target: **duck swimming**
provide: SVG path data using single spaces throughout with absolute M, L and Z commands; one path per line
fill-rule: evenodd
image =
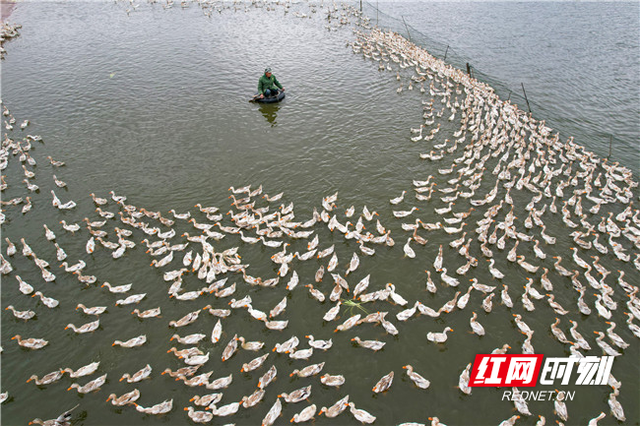
M 412 366 L 407 364 L 401 368 L 407 370 L 407 374 L 412 381 L 413 381 L 416 386 L 422 389 L 427 389 L 430 385 L 430 381 L 426 379 L 419 374 L 415 372 L 414 371 Z
M 264 397 L 265 393 L 265 391 L 260 389 L 255 390 L 250 396 L 243 396 L 242 400 L 240 402 L 244 408 L 250 408 L 256 405 L 260 402 L 261 402 Z M 222 394 L 218 394 L 221 395 L 222 397 Z
M 315 349 L 319 349 L 325 351 L 331 348 L 333 344 L 332 340 L 331 339 L 325 340 L 316 340 L 313 335 L 307 335 L 304 337 L 310 340 L 308 342 L 311 347 Z
M 110 394 L 106 402 L 111 401 L 113 405 L 117 406 L 132 405 L 140 397 L 140 393 L 138 389 L 135 389 L 132 391 L 124 394 L 119 397 L 117 397 L 114 393 Z
M 378 393 L 384 392 L 390 388 L 392 384 L 394 376 L 394 372 L 392 370 L 390 373 L 382 377 L 376 384 L 373 388 L 373 392 Z
M 131 312 L 139 317 L 138 318 L 144 319 L 149 318 L 155 318 L 160 317 L 161 311 L 160 307 L 159 307 L 140 312 L 138 309 L 135 309 Z
M 124 299 L 120 299 L 116 301 L 115 306 L 123 305 L 136 304 L 146 297 L 146 293 L 141 293 L 143 294 L 138 294 L 132 295 Z
M 311 394 L 311 384 L 309 386 L 302 388 L 296 390 L 289 393 L 283 393 L 277 396 L 278 398 L 282 398 L 288 403 L 296 403 L 308 399 Z
M 489 271 L 494 278 L 496 279 L 500 279 L 504 278 L 504 274 L 496 268 L 494 266 L 495 260 L 493 259 L 488 259 L 489 265 Z
M 250 362 L 243 364 L 242 369 L 241 367 L 241 372 L 249 372 L 257 369 L 261 367 L 264 363 L 269 355 L 269 353 L 267 353 L 250 361 Z
M 128 348 L 137 347 L 143 345 L 147 340 L 146 335 L 141 335 L 136 337 L 135 337 L 123 342 L 123 341 L 119 340 L 115 340 L 112 345 L 113 346 L 120 346 L 124 348 Z
M 100 362 L 93 362 L 78 369 L 74 372 L 71 368 L 66 368 L 61 371 L 64 373 L 69 373 L 71 378 L 77 378 L 93 374 L 96 371 L 100 364 Z
M 160 415 L 165 414 L 171 411 L 173 407 L 173 399 L 169 399 L 157 404 L 150 407 L 145 407 L 141 406 L 134 402 L 134 407 L 135 405 L 137 411 L 142 413 L 156 415 Z
M 604 354 L 610 356 L 619 356 L 622 354 L 621 353 L 617 351 L 608 344 L 609 343 L 604 342 L 605 334 L 605 333 L 598 331 L 594 331 L 594 334 L 598 334 L 598 338 L 596 338 L 596 343 L 600 346 L 603 351 Z
M 271 426 L 275 421 L 281 414 L 282 410 L 282 403 L 278 397 L 263 419 L 262 422 L 262 426 Z
M 74 388 L 76 389 L 78 393 L 86 394 L 87 393 L 98 391 L 100 388 L 106 381 L 107 373 L 87 383 L 83 386 L 81 386 L 76 383 L 74 383 L 67 389 L 68 391 Z
M 11 340 L 17 339 L 18 344 L 22 347 L 29 349 L 36 350 L 40 349 L 49 344 L 47 340 L 36 338 L 31 338 L 23 339 L 20 335 L 16 335 L 11 338 Z
M 35 312 L 30 310 L 24 311 L 19 311 L 15 309 L 12 305 L 10 305 L 5 308 L 5 310 L 11 310 L 13 314 L 16 318 L 21 319 L 27 321 L 30 319 L 34 318 L 36 314 Z
M 303 423 L 313 419 L 317 409 L 316 405 L 312 404 L 304 409 L 299 413 L 295 414 L 290 421 L 292 423 Z
M 197 320 L 200 312 L 201 312 L 201 310 L 197 310 L 189 313 L 180 319 L 176 321 L 173 321 L 173 320 L 169 322 L 169 326 L 174 327 L 182 327 L 191 324 Z
M 328 408 L 324 407 L 321 408 L 318 414 L 324 414 L 326 417 L 331 418 L 337 417 L 339 415 L 345 410 L 348 405 L 349 395 L 348 395 L 343 398 L 339 400 Z
M 443 332 L 431 332 L 427 333 L 427 339 L 430 341 L 437 343 L 442 343 L 446 342 L 447 338 L 447 334 L 446 333 L 454 330 L 450 327 L 446 327 Z
M 325 364 L 323 361 L 322 363 L 309 365 L 301 370 L 296 369 L 290 374 L 290 378 L 296 375 L 299 377 L 308 377 L 314 375 L 315 375 L 321 372 Z
M 375 422 L 376 417 L 364 410 L 356 408 L 354 402 L 350 402 L 347 404 L 350 408 L 350 411 L 354 418 L 359 421 L 363 424 L 370 424 Z
M 66 326 L 65 330 L 71 328 L 75 333 L 80 334 L 89 333 L 95 331 L 100 325 L 100 321 L 98 318 L 98 320 L 91 322 L 85 324 L 79 327 L 77 327 L 71 323 Z
M 478 335 L 481 336 L 485 335 L 485 330 L 483 326 L 478 322 L 476 321 L 477 315 L 475 312 L 472 312 L 472 317 L 470 320 L 470 325 L 473 332 Z
M 352 337 L 351 341 L 355 341 L 358 345 L 364 348 L 369 349 L 375 352 L 381 350 L 386 344 L 386 342 L 383 342 L 375 340 L 362 340 L 357 336 L 353 338 Z
M 193 422 L 198 423 L 206 423 L 210 422 L 213 418 L 213 414 L 206 411 L 196 411 L 193 407 L 189 406 L 184 408 L 184 411 L 187 411 L 188 416 Z
M 360 314 L 356 314 L 344 321 L 341 325 L 337 326 L 334 332 L 343 331 L 348 330 L 357 324 L 361 317 L 361 315 Z
M 65 371 L 60 370 L 56 370 L 46 375 L 39 379 L 36 375 L 32 375 L 26 382 L 28 383 L 34 381 L 36 385 L 40 386 L 47 385 L 54 383 L 61 379 Z
M 76 310 L 81 308 L 86 315 L 91 315 L 98 316 L 106 312 L 107 307 L 105 306 L 98 306 L 90 308 L 88 308 L 84 305 L 80 303 L 76 306 Z
M 152 368 L 148 363 L 145 367 L 132 375 L 126 373 L 118 380 L 120 381 L 127 380 L 127 383 L 135 383 L 148 378 L 152 372 Z

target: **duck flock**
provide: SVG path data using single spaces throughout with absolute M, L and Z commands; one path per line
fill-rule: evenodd
M 46 135 L 30 135 L 30 122 L 3 105 L 3 135 L 0 156 L 2 200 L 2 363 L 18 369 L 13 374 L 34 386 L 27 388 L 2 380 L 2 404 L 18 404 L 40 389 L 57 389 L 62 415 L 47 422 L 35 418 L 29 424 L 59 425 L 73 423 L 74 410 L 91 400 L 114 406 L 138 422 L 177 413 L 195 423 L 234 423 L 234 417 L 250 411 L 239 423 L 300 423 L 327 417 L 330 423 L 375 423 L 379 406 L 361 395 L 391 394 L 397 387 L 410 387 L 416 392 L 412 403 L 430 399 L 431 378 L 446 355 L 419 369 L 401 360 L 390 370 L 374 371 L 375 380 L 348 380 L 348 366 L 325 363 L 332 351 L 341 350 L 341 357 L 367 363 L 395 344 L 408 352 L 430 346 L 445 347 L 465 332 L 446 325 L 468 321 L 468 331 L 478 340 L 491 333 L 481 323 L 495 315 L 517 335 L 494 349 L 496 353 L 537 353 L 533 346 L 555 339 L 565 353 L 547 355 L 583 357 L 589 355 L 637 356 L 640 318 L 637 279 L 640 268 L 640 210 L 634 207 L 638 184 L 629 168 L 600 158 L 570 139 L 563 141 L 550 127 L 497 96 L 492 88 L 435 57 L 398 34 L 371 27 L 367 18 L 349 5 L 314 5 L 308 15 L 298 11 L 293 16 L 326 18 L 328 30 L 346 26 L 354 31 L 347 44 L 357 55 L 378 63 L 379 70 L 396 74 L 399 91 L 420 90 L 423 118 L 409 131 L 405 149 L 415 150 L 424 166 L 421 176 L 409 176 L 407 188 L 383 206 L 341 206 L 339 192 L 320 195 L 311 215 L 300 215 L 284 192 L 271 193 L 259 183 L 228 189 L 229 205 L 211 205 L 202 199 L 189 211 L 151 210 L 117 191 L 71 198 L 73 182 L 64 182 L 66 163 L 49 155 Z M 625 409 L 616 397 L 625 393 L 621 377 L 611 377 L 603 402 L 589 413 L 573 413 L 562 400 L 553 401 L 555 418 L 532 413 L 524 400 L 513 403 L 518 415 L 505 411 L 503 424 L 572 424 L 571 417 L 592 418 L 588 424 L 626 422 Z M 367 269 L 382 254 L 418 264 L 425 271 L 420 282 L 386 282 Z M 149 259 L 148 274 L 159 277 L 153 286 L 107 282 L 105 269 L 123 269 L 134 254 Z M 443 425 L 460 421 L 436 406 L 422 419 L 405 419 L 401 406 L 393 410 L 394 423 Z M 468 360 L 449 381 L 452 398 L 472 398 L 468 377 L 475 352 L 470 347 Z M 83 352 L 84 365 L 50 365 L 70 347 Z M 107 329 L 118 328 L 120 338 L 86 346 L 82 341 Z M 306 333 L 289 333 L 296 308 L 312 325 Z M 408 323 L 423 330 L 421 342 L 409 344 L 399 339 Z M 109 361 L 115 354 L 140 365 L 129 372 Z M 164 398 L 148 398 L 141 389 L 150 382 Z M 49 416 L 32 405 L 25 405 L 24 416 Z M 290 8 L 290 4 L 253 2 L 252 7 Z M 212 2 L 198 2 L 206 14 L 221 6 Z M 144 347 L 152 347 L 154 356 L 146 360 L 138 354 Z M 42 230 L 39 235 L 20 234 L 28 225 Z M 60 322 L 61 311 L 77 320 L 65 325 Z M 285 383 L 286 392 L 272 391 L 277 380 Z M 75 213 L 91 204 L 91 217 Z M 31 358 L 38 361 L 23 371 L 19 366 Z M 637 376 L 626 386 L 637 394 Z M 351 398 L 348 389 L 364 388 Z M 100 424 L 87 413 L 87 423 Z
M 8 22 L 4 22 L 0 28 L 0 59 L 4 59 L 6 52 L 4 48 L 4 43 L 19 36 L 20 35 L 18 31 L 22 26 L 18 24 L 12 24 Z

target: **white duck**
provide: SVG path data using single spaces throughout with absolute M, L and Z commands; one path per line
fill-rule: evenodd
M 427 389 L 430 385 L 430 381 L 426 379 L 422 376 L 414 371 L 413 367 L 408 364 L 402 367 L 402 368 L 406 370 L 407 370 L 407 374 L 412 381 L 413 381 L 416 386 L 422 389 Z
M 622 354 L 616 350 L 609 345 L 608 343 L 604 342 L 605 334 L 605 333 L 599 331 L 595 331 L 593 332 L 599 336 L 600 337 L 596 338 L 596 342 L 601 348 L 606 355 L 613 356 L 618 356 Z
M 495 260 L 493 259 L 488 259 L 489 265 L 489 271 L 494 278 L 496 279 L 500 279 L 504 278 L 504 274 L 496 268 L 494 266 Z
M 444 332 L 431 332 L 427 333 L 427 339 L 430 341 L 437 343 L 442 343 L 446 342 L 447 338 L 447 332 L 452 331 L 454 330 L 452 328 L 447 326 L 443 331 Z
M 616 397 L 619 395 L 619 390 L 616 388 L 609 396 L 608 403 L 610 407 L 612 415 L 617 419 L 622 422 L 626 421 L 626 417 L 623 409 L 620 403 L 618 402 Z
M 630 346 L 629 343 L 625 342 L 617 333 L 613 332 L 614 328 L 616 327 L 616 323 L 611 321 L 609 321 L 605 322 L 611 326 L 606 330 L 606 332 L 608 336 L 615 345 L 622 349 L 625 349 Z
M 532 273 L 536 273 L 539 268 L 539 266 L 534 266 L 527 262 L 525 262 L 525 256 L 521 255 L 517 256 L 518 260 L 519 259 L 517 262 L 520 266 L 528 272 Z
M 443 263 L 443 250 L 442 245 L 440 245 L 438 254 L 435 259 L 434 262 L 433 266 L 436 271 L 440 271 L 442 269 Z
M 397 197 L 390 200 L 390 203 L 394 205 L 396 205 L 402 202 L 407 191 L 403 190 L 401 195 Z
M 112 293 L 119 294 L 128 292 L 132 287 L 132 283 L 113 287 L 109 282 L 105 282 L 100 286 L 103 287 L 107 287 L 108 290 Z
M 596 297 L 595 306 L 597 311 L 599 315 L 608 320 L 610 320 L 612 315 L 611 311 L 608 310 L 602 303 L 602 295 L 598 294 L 594 294 Z
M 350 402 L 347 404 L 350 408 L 350 411 L 354 418 L 363 424 L 370 424 L 376 421 L 376 417 L 364 410 L 356 408 L 354 402 Z
M 49 308 L 52 309 L 58 306 L 59 305 L 59 301 L 50 297 L 47 297 L 43 295 L 40 291 L 36 291 L 31 297 L 35 297 L 38 296 L 43 304 Z
M 474 312 L 472 312 L 472 316 L 470 320 L 470 325 L 473 332 L 478 335 L 481 336 L 485 335 L 485 330 L 483 326 L 477 321 L 476 322 L 477 314 Z
M 68 324 L 65 328 L 65 330 L 70 328 L 71 329 L 76 333 L 78 334 L 82 334 L 92 332 L 99 328 L 100 322 L 99 318 L 98 320 L 91 322 L 85 324 L 79 327 L 77 327 L 73 324 Z
M 140 397 L 140 393 L 138 389 L 135 389 L 132 391 L 124 394 L 118 397 L 113 393 L 111 393 L 106 401 L 108 402 L 111 401 L 114 406 L 118 406 L 131 405 Z
M 554 406 L 555 410 L 554 411 L 558 416 L 558 417 L 564 421 L 568 421 L 568 414 L 566 404 L 564 403 L 565 393 L 556 389 L 556 398 L 554 401 Z
M 394 372 L 392 370 L 390 373 L 382 377 L 376 384 L 373 388 L 373 392 L 378 393 L 384 392 L 390 388 L 392 384 L 394 376 Z
M 293 418 L 289 421 L 292 423 L 301 423 L 306 422 L 313 419 L 315 414 L 317 410 L 317 407 L 314 403 L 301 411 L 300 413 L 294 414 Z
M 146 297 L 146 293 L 141 293 L 143 294 L 138 294 L 132 295 L 124 299 L 120 299 L 116 301 L 115 305 L 118 306 L 122 305 L 135 304 L 139 303 L 140 301 Z
M 106 381 L 107 374 L 103 375 L 89 382 L 83 386 L 81 386 L 76 383 L 74 383 L 67 389 L 68 391 L 76 387 L 77 392 L 84 394 L 91 392 L 97 391 Z
M 407 241 L 403 247 L 403 249 L 405 256 L 411 258 L 415 258 L 416 256 L 415 251 L 410 247 L 410 243 L 413 238 L 411 237 L 410 236 L 407 240 Z
M 137 411 L 143 413 L 147 414 L 160 415 L 165 414 L 171 411 L 173 407 L 173 399 L 169 399 L 171 400 L 166 400 L 158 404 L 154 405 L 150 407 L 145 407 L 141 406 L 134 402 Z
M 559 322 L 560 324 L 560 319 L 556 317 L 554 323 L 550 326 L 552 333 L 557 340 L 561 343 L 571 343 L 566 337 L 563 331 L 559 328 L 558 327 Z
M 119 340 L 115 340 L 112 345 L 113 346 L 120 346 L 124 348 L 128 348 L 137 347 L 143 345 L 147 340 L 146 335 L 141 335 L 136 337 L 135 337 L 123 342 L 123 341 Z
M 128 373 L 124 373 L 122 377 L 118 380 L 120 381 L 127 380 L 127 383 L 135 383 L 145 379 L 149 377 L 152 371 L 152 368 L 148 363 L 144 368 L 131 375 Z
M 503 285 L 503 289 L 501 292 L 501 300 L 503 304 L 509 308 L 513 308 L 513 303 L 511 298 L 508 293 L 508 286 L 504 284 Z
M 94 362 L 79 368 L 75 372 L 70 368 L 66 368 L 62 370 L 65 373 L 69 373 L 71 378 L 77 378 L 82 377 L 93 374 L 98 369 L 100 362 Z
M 447 270 L 446 268 L 442 268 L 438 271 L 441 272 L 441 280 L 445 283 L 451 287 L 456 287 L 459 285 L 459 281 L 457 278 L 447 275 Z
M 191 406 L 184 408 L 188 415 L 191 420 L 196 423 L 206 423 L 210 422 L 213 418 L 213 414 L 206 411 L 197 411 Z
M 579 347 L 585 350 L 591 350 L 590 346 L 586 340 L 577 330 L 578 323 L 572 320 L 569 320 L 570 323 L 572 323 L 572 327 L 570 329 L 570 333 L 572 337 Z

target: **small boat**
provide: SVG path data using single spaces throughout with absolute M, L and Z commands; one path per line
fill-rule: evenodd
M 250 100 L 250 102 L 267 103 L 274 103 L 279 102 L 283 99 L 285 98 L 285 92 L 283 91 L 279 91 L 279 93 L 275 96 L 261 98 L 259 97 L 259 93 L 256 93 Z

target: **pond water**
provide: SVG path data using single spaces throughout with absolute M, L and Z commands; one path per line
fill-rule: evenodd
M 8 20 L 22 24 L 19 37 L 3 45 L 8 52 L 2 64 L 2 101 L 16 120 L 13 131 L 3 128 L 3 136 L 19 141 L 29 134 L 42 136 L 43 142 L 32 142 L 33 172 L 40 192 L 28 194 L 19 157 L 10 155 L 2 201 L 31 195 L 34 208 L 22 215 L 22 206 L 3 206 L 2 252 L 14 269 L 2 278 L 2 389 L 11 397 L 2 406 L 2 424 L 24 424 L 36 417 L 49 419 L 76 405 L 75 425 L 189 424 L 186 408 L 193 396 L 214 392 L 201 387 L 191 388 L 160 372 L 185 366 L 168 349 L 187 347 L 170 340 L 173 334 L 205 333 L 208 337 L 197 346 L 212 357 L 198 372 L 214 371 L 210 380 L 234 374 L 219 406 L 238 401 L 255 390 L 259 378 L 274 364 L 279 372 L 259 405 L 226 418 L 216 418 L 213 423 L 258 424 L 281 393 L 312 385 L 311 403 L 327 407 L 346 395 L 359 407 L 377 416 L 377 425 L 412 421 L 427 423 L 433 415 L 448 424 L 496 424 L 514 414 L 512 402 L 502 401 L 502 390 L 476 388 L 470 396 L 457 389 L 459 375 L 475 356 L 508 344 L 519 354 L 523 340 L 511 316 L 519 312 L 536 332 L 532 342 L 538 354 L 568 356 L 568 347 L 555 340 L 548 328 L 556 315 L 544 300 L 535 301 L 536 311 L 526 312 L 519 300 L 529 276 L 540 291 L 541 271 L 532 275 L 505 258 L 515 241 L 509 240 L 504 250 L 492 249 L 515 305 L 512 309 L 500 304 L 501 283 L 492 278 L 473 231 L 489 206 L 477 207 L 465 221 L 479 265 L 463 276 L 454 273 L 467 260 L 448 244 L 463 234 L 419 231 L 429 242 L 424 246 L 411 242 L 417 258 L 403 256 L 403 246 L 411 235 L 400 226 L 418 218 L 430 224 L 443 219 L 433 210 L 447 205 L 437 189 L 431 201 L 417 201 L 412 181 L 430 177 L 443 190 L 456 175 L 439 174 L 461 150 L 438 163 L 418 157 L 452 136 L 460 128 L 459 113 L 455 120 L 439 119 L 441 130 L 433 141 L 412 143 L 410 129 L 421 126 L 430 91 L 407 90 L 413 68 L 380 72 L 377 63 L 351 51 L 356 31 L 367 33 L 350 9 L 321 3 L 288 5 L 227 3 L 139 4 L 103 2 L 61 3 L 16 3 Z M 222 320 L 223 336 L 216 345 L 208 338 L 218 318 L 201 309 L 206 305 L 227 309 L 229 300 L 207 293 L 190 302 L 169 298 L 164 272 L 181 268 L 185 252 L 203 253 L 201 244 L 193 242 L 166 267 L 154 268 L 142 239 L 159 240 L 121 222 L 117 213 L 125 210 L 109 197 L 109 191 L 128 197 L 125 203 L 152 211 L 189 213 L 199 224 L 209 221 L 194 205 L 219 206 L 224 226 L 234 225 L 226 214 L 232 209 L 229 188 L 248 185 L 272 196 L 284 191 L 283 199 L 269 203 L 256 194 L 256 207 L 270 206 L 269 214 L 293 202 L 296 221 L 304 222 L 322 210 L 322 198 L 338 192 L 335 213 L 340 223 L 357 222 L 364 207 L 380 214 L 363 225 L 376 236 L 376 219 L 389 230 L 396 246 L 366 244 L 375 250 L 375 256 L 364 255 L 355 241 L 319 222 L 310 229 L 319 237 L 319 250 L 334 245 L 339 264 L 334 272 L 344 276 L 354 252 L 361 263 L 347 278 L 350 288 L 370 274 L 369 291 L 383 289 L 388 282 L 411 304 L 404 307 L 382 300 L 349 307 L 350 294 L 343 293 L 344 304 L 336 321 L 322 321 L 334 303 L 315 301 L 303 286 L 312 283 L 328 297 L 334 286 L 328 271 L 319 285 L 313 279 L 321 264 L 326 270 L 330 257 L 291 261 L 290 271 L 274 289 L 248 285 L 238 272 L 217 275 L 236 285 L 235 300 L 250 295 L 253 308 L 267 313 L 286 296 L 287 310 L 276 319 L 290 321 L 283 331 L 269 330 L 241 307 Z M 576 320 L 593 349 L 585 354 L 602 355 L 591 332 L 608 328 L 595 312 L 588 316 L 578 313 L 571 280 L 554 272 L 552 255 L 563 255 L 562 265 L 577 270 L 568 248 L 576 246 L 560 216 L 546 212 L 542 218 L 558 243 L 544 246 L 546 260 L 536 259 L 530 242 L 517 249 L 529 262 L 548 268 L 557 300 L 570 311 L 560 325 L 568 333 L 569 319 Z M 605 281 L 614 289 L 616 332 L 632 345 L 614 362 L 613 375 L 624 384 L 619 397 L 631 425 L 639 418 L 638 341 L 624 323 L 627 297 L 616 281 L 620 269 L 634 286 L 639 273 L 633 263 L 617 260 L 610 250 L 600 261 L 612 273 Z M 103 209 L 117 214 L 104 227 L 108 241 L 117 241 L 115 227 L 131 229 L 136 246 L 117 259 L 98 243 L 92 255 L 84 249 L 90 236 L 82 219 L 101 220 L 89 193 L 110 199 Z M 219 241 L 208 239 L 217 253 L 236 247 L 249 276 L 276 278 L 280 265 L 269 260 L 279 249 L 243 242 L 237 234 L 227 234 Z M 467 307 L 433 318 L 417 315 L 402 323 L 395 316 L 418 300 L 436 310 L 460 292 L 466 292 L 471 278 L 497 286 L 492 313 L 481 310 L 484 294 L 473 289 Z M 566 387 L 577 390 L 576 400 L 567 403 L 572 424 L 583 424 L 607 409 L 608 386 Z M 261 105 L 248 102 L 266 65 L 286 88 L 286 98 L 279 104 Z M 316 351 L 306 362 L 270 350 L 294 335 L 300 339 L 299 349 L 308 348 L 306 334 L 334 341 L 329 351 Z M 105 401 L 110 393 L 121 395 L 136 388 L 142 393 L 137 403 L 146 407 L 173 398 L 173 410 L 162 416 L 140 414 L 133 406 L 117 407 Z M 123 296 L 109 293 L 102 283 L 134 285 L 127 295 L 146 293 L 139 310 L 161 307 L 162 317 L 141 320 L 131 313 L 135 306 L 115 306 Z M 96 275 L 97 284 L 85 285 L 58 265 L 55 246 L 45 238 L 43 223 L 53 230 L 70 263 L 87 262 L 82 274 Z M 95 375 L 38 386 L 26 379 L 62 368 L 76 369 L 95 361 L 101 362 Z M 392 337 L 380 325 L 364 324 L 340 333 L 333 330 L 351 315 L 384 311 L 400 333 Z M 318 377 L 289 377 L 294 369 L 325 361 L 323 373 L 344 375 L 346 383 L 338 388 L 322 385 Z M 75 306 L 108 306 L 95 333 L 76 334 L 64 326 L 94 321 Z M 223 363 L 220 354 L 234 335 L 266 343 L 258 353 L 242 350 Z M 523 227 L 531 192 L 511 190 L 519 231 L 540 233 Z M 53 310 L 19 291 L 16 275 L 61 304 Z M 461 281 L 458 289 L 442 284 L 432 264 L 443 244 L 445 267 Z M 22 255 L 21 237 L 50 267 L 56 282 L 45 282 L 33 260 Z M 105 373 L 108 380 L 99 392 L 82 395 L 66 389 L 74 382 L 83 384 Z M 534 424 L 539 413 L 553 423 L 553 402 L 530 402 L 532 415 L 517 424 Z M 177 218 L 170 244 L 187 243 L 184 233 L 201 234 L 191 223 Z M 432 383 L 428 390 L 417 389 L 401 368 L 409 363 Z M 12 336 L 47 338 L 47 347 L 33 351 L 19 347 Z M 134 385 L 118 381 L 124 373 L 134 373 L 149 363 L 152 377 Z M 486 162 L 487 177 L 474 198 L 484 197 L 497 180 L 490 173 L 499 161 L 494 157 Z M 374 353 L 351 342 L 354 336 L 388 342 L 383 350 Z M 193 291 L 208 285 L 190 270 L 183 275 L 183 291 Z M 429 343 L 425 333 L 449 327 L 455 329 L 445 344 Z M 392 389 L 380 395 L 370 390 L 389 371 L 396 373 Z M 112 342 L 146 334 L 148 343 L 136 348 L 113 347 Z M 277 424 L 285 424 L 308 403 L 285 404 Z M 335 419 L 315 416 L 318 424 L 359 424 L 347 411 Z M 617 215 L 627 206 L 614 202 L 588 218 L 596 226 L 609 210 Z M 200 309 L 199 320 L 183 328 L 171 328 L 168 323 Z M 305 253 L 309 239 L 279 238 L 289 244 L 288 253 Z M 268 352 L 269 356 L 261 369 L 241 373 L 242 364 Z M 75 200 L 78 207 L 64 212 L 51 206 L 51 189 L 62 201 Z M 488 332 L 482 337 L 468 333 L 472 310 Z M 37 317 L 24 323 L 4 308 L 36 311 Z M 420 209 L 406 219 L 395 219 L 392 210 L 410 210 L 414 205 Z M 61 220 L 83 225 L 75 235 L 62 229 Z M 427 269 L 439 288 L 435 294 L 425 290 Z M 469 199 L 458 199 L 453 211 L 464 212 L 472 208 Z M 616 239 L 634 258 L 637 251 L 626 237 Z M 295 269 L 301 283 L 291 292 L 285 289 Z M 5 237 L 17 245 L 18 253 L 8 258 Z M 404 202 L 394 207 L 388 202 L 407 190 Z M 55 186 L 53 175 L 69 184 L 63 190 Z M 66 165 L 56 168 L 45 157 L 65 161 Z M 584 299 L 593 307 L 595 298 L 589 288 Z M 578 249 L 585 260 L 598 251 Z M 170 230 L 153 219 L 142 218 L 151 225 Z M 357 210 L 351 218 L 344 216 L 350 205 Z M 498 201 L 508 192 L 500 185 Z M 256 236 L 255 229 L 246 229 L 245 236 Z M 594 204 L 584 199 L 585 211 Z M 19 124 L 31 120 L 24 131 Z

